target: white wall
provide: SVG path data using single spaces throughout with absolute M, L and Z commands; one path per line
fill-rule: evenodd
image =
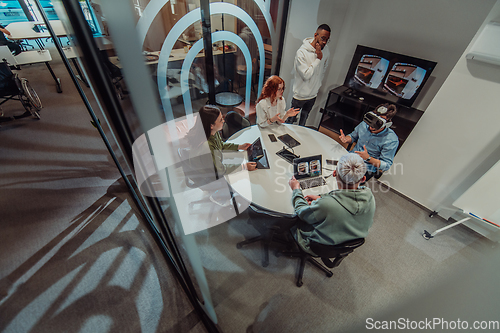
M 293 59 L 304 38 L 313 36 L 318 24 L 327 23 L 332 29 L 331 39 L 329 46 L 331 53 L 331 64 L 310 118 L 307 124 L 318 124 L 320 119 L 319 108 L 324 106 L 328 91 L 337 86 L 342 85 L 356 47 L 359 44 L 422 58 L 438 62 L 437 66 L 428 82 L 414 104 L 418 109 L 425 110 L 445 80 L 486 17 L 496 0 L 477 1 L 473 0 L 336 0 L 292 0 L 290 8 L 280 74 L 287 84 L 286 99 L 289 104 L 292 97 L 291 89 L 293 81 Z
M 293 85 L 293 70 L 295 53 L 302 44 L 303 39 L 313 36 L 317 28 L 320 24 L 327 23 L 331 27 L 332 31 L 329 46 L 332 60 L 335 47 L 342 34 L 342 30 L 346 13 L 349 9 L 349 0 L 332 1 L 318 0 L 291 0 L 283 49 L 282 61 L 279 74 L 286 82 L 286 89 L 284 96 L 287 101 L 287 105 L 290 105 L 293 93 L 292 89 Z M 309 117 L 308 125 L 315 122 L 319 108 L 324 106 L 329 88 L 333 83 L 337 85 L 336 80 L 332 81 L 328 72 L 323 85 L 320 91 L 314 107 Z M 330 69 L 338 66 L 330 64 Z
M 432 210 L 447 207 L 457 198 L 500 158 L 500 103 L 500 67 L 466 61 L 465 54 L 467 48 L 484 23 L 494 19 L 500 20 L 500 0 L 479 1 L 471 0 L 380 0 L 376 1 L 364 0 L 310 0 L 306 1 L 292 0 L 284 48 L 281 75 L 290 88 L 293 80 L 292 72 L 294 55 L 303 38 L 312 36 L 318 24 L 327 23 L 332 27 L 332 39 L 329 45 L 333 59 L 313 112 L 324 106 L 328 91 L 337 86 L 342 85 L 357 44 L 365 45 L 435 61 L 438 64 L 414 106 L 426 112 L 396 156 L 395 163 L 402 165 L 397 174 L 385 174 L 382 179 L 395 189 Z M 286 91 L 287 102 L 291 102 L 292 94 L 291 88 Z M 316 119 L 309 119 L 308 124 L 319 122 L 320 114 L 316 113 Z
M 441 210 L 440 215 L 447 218 L 453 211 L 446 211 L 441 208 L 452 208 L 452 203 L 491 167 L 500 157 L 500 66 L 491 65 L 464 59 L 466 54 L 486 23 L 495 20 L 500 20 L 500 0 L 495 5 L 467 49 L 463 52 L 454 68 L 428 107 L 425 113 L 396 157 L 395 162 L 403 165 L 403 173 L 384 175 L 383 180 L 389 182 L 390 186 L 432 210 Z

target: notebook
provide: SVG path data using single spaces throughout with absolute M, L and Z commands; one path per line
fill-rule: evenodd
M 250 162 L 256 162 L 257 164 L 257 168 L 260 169 L 268 169 L 270 168 L 265 150 L 263 149 L 260 137 L 258 137 L 247 150 L 247 155 L 249 163 Z
M 305 189 L 319 186 L 326 185 L 326 181 L 322 176 L 322 165 L 321 167 L 322 159 L 322 155 L 308 156 L 310 157 L 297 158 L 293 160 L 294 170 L 294 176 L 299 182 L 302 189 Z
M 290 148 L 293 148 L 301 144 L 299 142 L 291 136 L 288 134 L 283 134 L 285 135 L 278 136 L 278 139 L 284 143 Z

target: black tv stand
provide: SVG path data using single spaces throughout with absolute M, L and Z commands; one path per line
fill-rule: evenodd
M 379 90 L 373 90 L 373 93 L 378 95 L 385 96 L 387 95 L 387 93 Z
M 357 97 L 355 98 L 359 97 L 357 95 L 357 91 L 354 89 L 350 88 L 348 89 L 343 93 L 347 96 L 352 97 Z
M 392 103 L 397 105 L 398 112 L 392 120 L 393 123 L 392 128 L 398 136 L 400 142 L 398 151 L 411 132 L 422 115 L 423 111 L 413 108 L 397 104 L 388 99 L 370 94 L 364 94 L 346 86 L 340 86 L 330 91 L 324 108 L 320 110 L 322 116 L 318 130 L 322 131 L 326 133 L 331 132 L 339 134 L 341 128 L 346 135 L 352 132 L 357 125 L 362 122 L 363 117 L 366 112 L 371 111 L 377 106 L 384 103 Z

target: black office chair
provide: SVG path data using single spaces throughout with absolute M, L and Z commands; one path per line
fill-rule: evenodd
M 313 258 L 321 258 L 322 262 L 329 268 L 334 268 L 340 265 L 341 262 L 351 253 L 357 248 L 364 244 L 365 239 L 361 238 L 349 241 L 336 245 L 326 245 L 315 242 L 310 242 L 310 247 L 312 251 L 318 255 L 314 256 L 302 250 L 300 246 L 296 242 L 292 234 L 293 241 L 299 250 L 294 252 L 286 251 L 276 253 L 277 256 L 287 256 L 300 258 L 300 264 L 297 271 L 297 280 L 296 285 L 300 288 L 303 284 L 302 279 L 306 260 L 323 271 L 327 277 L 331 277 L 333 273 L 316 260 Z
M 190 163 L 189 152 L 189 148 L 178 148 L 178 155 L 180 159 L 180 165 L 185 177 L 185 183 L 187 187 L 193 189 L 198 188 L 208 194 L 200 200 L 190 202 L 188 207 L 192 208 L 196 204 L 200 204 L 205 203 L 210 204 L 215 204 L 222 207 L 226 207 L 232 205 L 238 214 L 238 209 L 237 204 L 234 198 L 234 194 L 229 187 L 227 192 L 221 181 L 217 181 L 217 179 L 211 155 L 210 153 L 198 157 L 197 165 Z M 211 209 L 209 215 L 211 215 L 213 211 Z
M 277 242 L 288 246 L 289 244 L 286 240 L 286 233 L 289 231 L 290 227 L 296 223 L 298 218 L 294 215 L 290 215 L 280 214 L 266 210 L 251 203 L 248 210 L 250 218 L 249 223 L 253 225 L 261 234 L 258 236 L 247 239 L 236 244 L 236 248 L 240 249 L 245 245 L 253 243 L 260 242 L 262 247 L 262 266 L 267 267 L 269 263 L 269 247 L 272 242 Z
M 237 112 L 235 111 L 229 111 L 225 117 L 225 122 L 222 129 L 222 139 L 226 140 L 235 133 L 244 128 L 252 126 L 251 125 L 250 121 Z
M 99 52 L 100 59 L 104 67 L 105 71 L 109 77 L 114 87 L 117 97 L 121 100 L 125 99 L 125 95 L 128 95 L 128 90 L 123 79 L 123 75 L 121 69 L 110 61 L 107 50 L 103 50 Z
M 185 176 L 186 187 L 187 186 L 191 188 L 202 188 L 208 184 L 216 180 L 215 169 L 211 167 L 213 164 L 211 154 L 206 154 L 202 156 L 196 156 L 199 160 L 197 165 L 190 163 L 190 148 L 178 148 L 178 156 L 180 159 L 180 165 Z

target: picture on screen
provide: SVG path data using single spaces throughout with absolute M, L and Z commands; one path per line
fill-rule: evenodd
M 354 78 L 360 83 L 364 85 L 373 89 L 377 89 L 383 81 L 385 75 L 388 69 L 389 64 L 388 60 L 379 56 L 365 54 L 367 55 L 363 55 L 360 61 L 357 66 Z
M 411 56 L 361 45 L 357 45 L 343 85 L 355 91 L 356 96 L 361 97 L 369 95 L 380 97 L 388 102 L 411 107 L 429 78 L 437 63 L 435 62 Z
M 310 162 L 310 174 L 313 176 L 319 176 L 321 173 L 321 161 L 319 160 L 314 160 Z
M 395 63 L 389 73 L 384 84 L 384 89 L 394 95 L 404 99 L 410 99 L 414 96 L 421 84 L 426 74 L 427 71 L 415 65 L 407 63 Z
M 321 162 L 318 158 L 310 161 L 304 161 L 297 164 L 297 172 L 298 176 L 307 175 L 311 177 L 313 176 L 317 176 L 321 175 Z
M 305 175 L 309 173 L 309 166 L 307 162 L 302 162 L 298 164 L 298 174 L 301 175 Z

